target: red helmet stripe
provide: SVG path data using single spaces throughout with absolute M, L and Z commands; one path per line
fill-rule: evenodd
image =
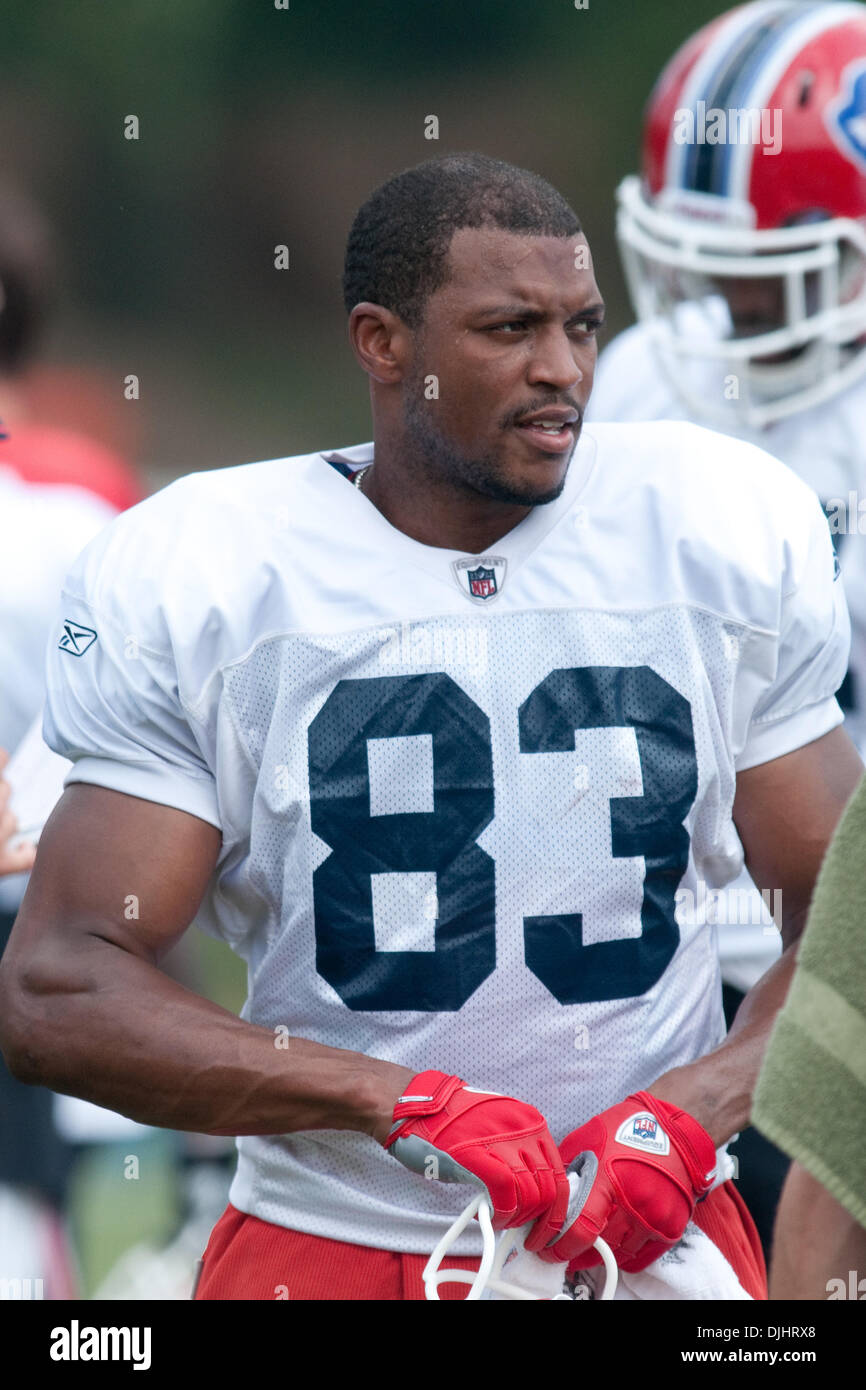
M 734 10 L 724 17 L 706 49 L 689 74 L 678 103 L 680 109 L 695 111 L 700 100 L 709 108 L 718 105 L 716 97 L 720 87 L 728 82 L 752 47 L 766 32 L 765 25 L 787 18 L 797 6 L 797 0 L 767 0 L 762 4 L 745 5 Z M 695 163 L 699 149 L 714 150 L 714 146 L 678 145 L 670 139 L 665 181 L 667 185 L 688 188 L 697 188 Z
M 748 105 L 742 98 L 767 58 L 782 37 L 802 21 L 801 7 L 787 0 L 774 8 L 760 8 L 751 26 L 729 50 L 704 98 L 707 110 L 727 111 Z M 718 144 L 696 143 L 689 147 L 689 156 L 684 173 L 686 186 L 701 192 L 725 195 L 732 151 L 737 147 L 727 140 Z

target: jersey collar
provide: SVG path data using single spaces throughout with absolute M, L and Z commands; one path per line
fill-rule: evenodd
M 556 525 L 572 508 L 588 482 L 595 465 L 597 449 L 596 442 L 585 426 L 572 457 L 565 488 L 557 501 L 535 508 L 514 528 L 494 543 L 483 556 L 473 556 L 466 552 L 424 545 L 392 526 L 358 488 L 345 486 L 345 479 L 350 482 L 358 470 L 374 462 L 374 443 L 370 442 L 321 454 L 321 458 L 331 466 L 326 472 L 330 474 L 336 494 L 343 497 L 345 506 L 353 508 L 358 520 L 352 524 L 365 525 L 378 540 L 379 547 L 388 547 L 402 556 L 405 562 L 423 570 L 456 592 L 453 565 L 462 561 L 492 556 L 501 557 L 507 562 L 508 578 L 512 580 L 515 573 Z

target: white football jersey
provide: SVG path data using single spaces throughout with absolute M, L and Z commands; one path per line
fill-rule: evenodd
M 736 771 L 780 756 L 825 734 L 842 720 L 834 694 L 845 670 L 850 632 L 827 527 L 814 495 L 773 458 L 688 424 L 586 428 L 559 500 L 536 509 L 481 557 L 423 545 L 393 527 L 347 477 L 373 459 L 373 445 L 188 475 L 120 517 L 81 555 L 67 582 L 47 670 L 46 742 L 76 764 L 69 776 L 189 811 L 222 829 L 222 853 L 196 921 L 247 960 L 249 993 L 242 1016 L 263 1027 L 423 1069 L 436 1068 L 539 1106 L 557 1140 L 597 1112 L 718 1045 L 724 1035 L 715 929 L 703 923 L 702 893 L 737 874 L 743 853 L 731 819 Z M 427 1254 L 467 1201 L 467 1190 L 410 1174 L 366 1134 L 314 1131 L 242 1138 L 231 1202 L 267 1222 L 359 1244 Z M 468 1231 L 454 1253 L 477 1253 L 478 1235 Z

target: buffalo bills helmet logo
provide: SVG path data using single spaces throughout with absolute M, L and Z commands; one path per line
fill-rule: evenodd
M 831 134 L 842 151 L 866 173 L 866 60 L 860 58 L 845 69 L 840 95 L 827 108 L 826 119 Z

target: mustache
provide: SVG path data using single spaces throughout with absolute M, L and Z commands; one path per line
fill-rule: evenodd
M 502 423 L 502 428 L 507 428 L 513 425 L 520 419 L 531 414 L 535 414 L 548 408 L 565 408 L 576 413 L 577 419 L 572 427 L 577 428 L 583 424 L 584 410 L 579 403 L 571 398 L 546 398 L 522 406 L 511 413 Z

